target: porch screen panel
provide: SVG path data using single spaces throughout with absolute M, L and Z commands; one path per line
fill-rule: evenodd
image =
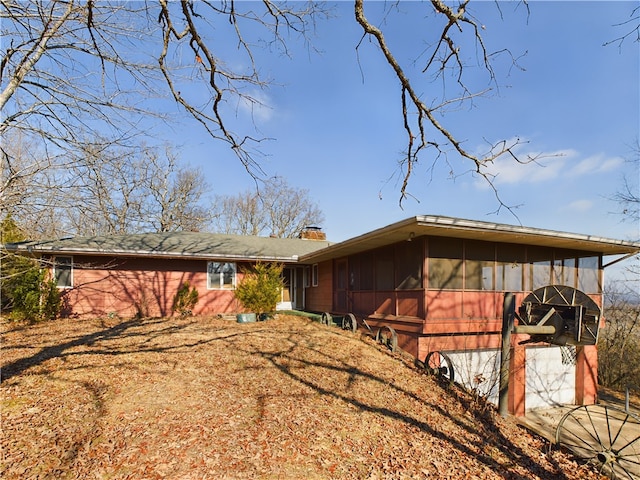
M 602 293 L 602 287 L 599 273 L 600 257 L 596 256 L 584 257 L 578 259 L 578 266 L 577 270 L 578 274 L 578 289 L 589 294 L 598 294 Z
M 360 257 L 360 289 L 368 291 L 374 290 L 374 258 L 372 254 L 362 254 Z
M 497 249 L 497 265 L 496 290 L 511 292 L 524 291 L 523 279 L 524 271 L 524 266 L 526 262 L 526 256 L 525 247 L 520 245 L 502 244 L 498 244 Z
M 377 252 L 376 257 L 376 268 L 375 272 L 376 286 L 376 290 L 381 291 L 394 289 L 394 271 L 393 250 L 388 249 Z
M 487 242 L 473 241 L 467 241 L 465 244 L 465 289 L 470 290 L 494 290 L 494 285 L 495 249 L 495 245 Z
M 551 265 L 553 257 L 553 252 L 551 249 L 535 247 L 529 247 L 527 256 L 530 267 L 529 277 L 530 285 L 529 289 L 534 290 L 541 287 L 549 285 L 551 282 Z M 525 290 L 529 287 L 525 285 Z
M 462 289 L 463 283 L 462 269 L 463 263 L 463 243 L 461 239 L 431 237 L 428 242 L 428 279 L 429 283 L 428 288 L 433 289 Z
M 397 253 L 397 274 L 398 282 L 397 289 L 418 289 L 422 288 L 422 267 L 424 255 L 423 244 L 422 239 L 416 239 L 411 242 L 406 242 L 399 245 Z
M 348 289 L 352 291 L 356 291 L 361 289 L 360 284 L 360 256 L 353 256 L 348 259 L 349 272 L 348 273 Z

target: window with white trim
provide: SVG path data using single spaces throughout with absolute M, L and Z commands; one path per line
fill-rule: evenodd
M 312 286 L 316 287 L 317 285 L 318 287 L 318 264 L 313 264 L 312 267 Z
M 73 257 L 69 256 L 55 256 L 53 264 L 53 275 L 57 288 L 72 288 L 73 284 Z
M 207 289 L 234 289 L 236 285 L 236 264 L 231 262 L 208 262 L 207 267 Z

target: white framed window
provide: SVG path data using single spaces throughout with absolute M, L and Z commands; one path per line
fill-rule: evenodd
M 207 267 L 207 289 L 234 289 L 236 285 L 236 264 L 231 262 L 208 262 Z
M 73 288 L 73 257 L 69 256 L 55 256 L 53 264 L 53 275 L 57 288 Z
M 318 264 L 313 264 L 312 267 L 312 286 L 316 287 L 317 285 L 318 287 Z

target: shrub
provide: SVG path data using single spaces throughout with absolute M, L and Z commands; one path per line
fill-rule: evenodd
M 257 263 L 250 272 L 247 273 L 235 291 L 235 296 L 248 311 L 261 315 L 275 312 L 277 302 L 279 301 L 283 284 L 282 275 L 283 265 L 275 263 Z
M 188 281 L 185 281 L 178 290 L 175 296 L 172 309 L 173 313 L 178 312 L 183 316 L 191 315 L 199 298 L 198 290 L 194 287 L 190 289 L 190 285 Z
M 11 314 L 10 312 L 10 319 L 18 321 L 29 321 L 34 322 L 46 320 L 52 320 L 58 317 L 60 313 L 62 305 L 62 301 L 61 294 L 54 281 L 47 278 L 47 269 L 32 268 L 25 271 L 22 275 L 15 277 L 11 280 L 9 289 Z

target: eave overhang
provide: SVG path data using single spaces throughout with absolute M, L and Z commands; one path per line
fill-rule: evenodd
M 640 252 L 640 243 L 566 232 L 487 222 L 440 216 L 415 216 L 407 219 L 310 253 L 300 256 L 299 261 L 305 263 L 317 263 L 343 257 L 405 241 L 422 236 L 434 236 L 478 240 L 492 242 L 518 244 L 582 251 L 607 255 L 627 255 Z

